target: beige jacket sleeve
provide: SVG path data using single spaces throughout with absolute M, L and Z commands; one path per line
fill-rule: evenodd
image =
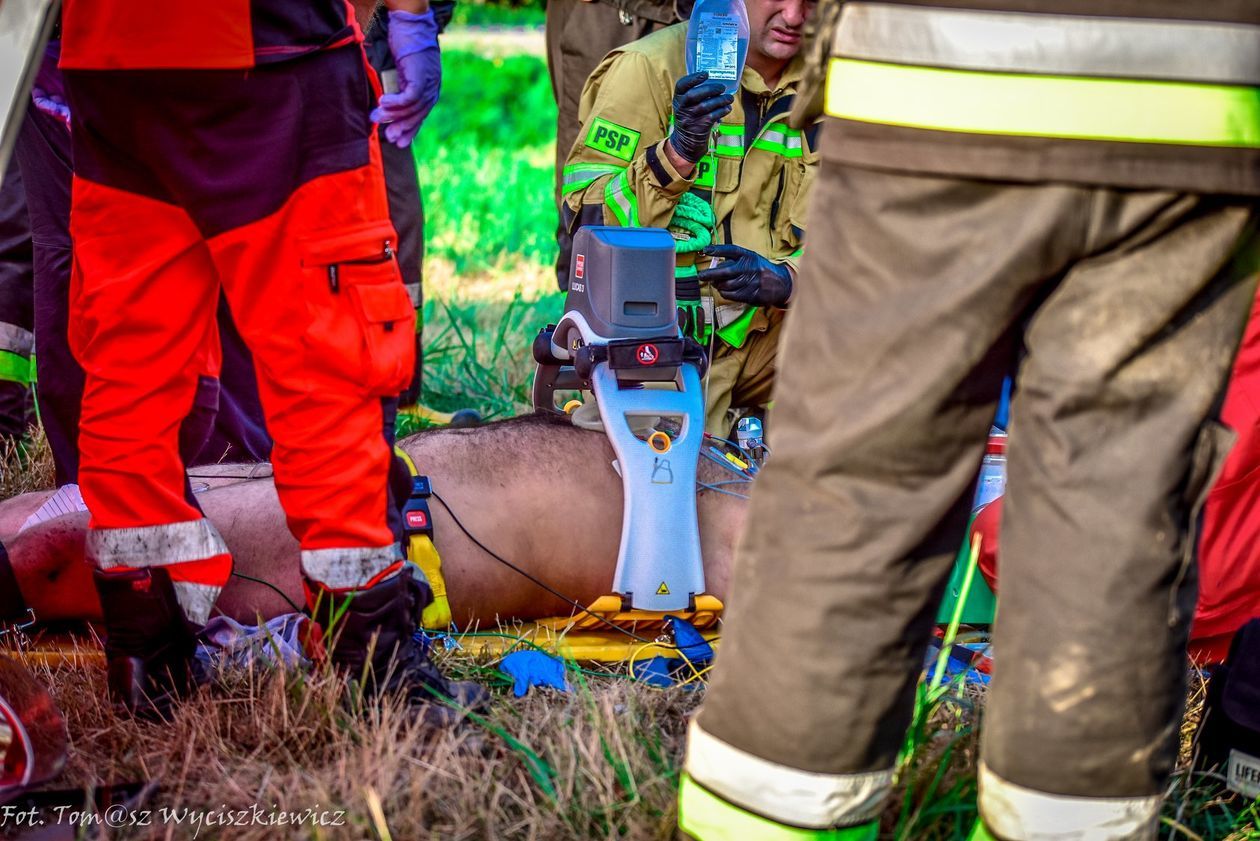
M 610 54 L 594 71 L 584 87 L 579 114 L 581 128 L 562 171 L 562 194 L 569 207 L 577 214 L 584 205 L 601 205 L 605 225 L 667 227 L 679 198 L 694 181 L 683 177 L 670 162 L 662 147 L 669 130 L 672 95 L 676 80 L 640 53 L 629 51 Z

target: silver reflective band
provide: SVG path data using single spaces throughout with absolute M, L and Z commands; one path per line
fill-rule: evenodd
M 825 829 L 859 824 L 877 816 L 891 788 L 892 770 L 854 774 L 826 774 L 803 771 L 762 759 L 732 746 L 706 733 L 693 718 L 689 726 L 685 770 L 697 782 L 727 801 L 771 820 L 795 826 Z
M 34 347 L 34 338 L 32 332 L 12 324 L 0 322 L 0 351 L 8 351 L 22 356 L 29 357 Z
M 565 167 L 563 171 L 562 184 L 566 186 L 575 183 L 588 183 L 592 180 L 607 174 L 615 174 L 625 170 L 624 166 L 597 164 L 576 164 Z
M 217 586 L 181 581 L 173 581 L 172 585 L 178 602 L 188 620 L 198 625 L 205 625 L 208 620 L 210 611 L 213 607 L 222 588 Z
M 627 227 L 637 227 L 639 223 L 637 208 L 637 200 L 624 172 L 616 178 L 609 181 L 605 188 L 605 203 L 612 209 L 620 224 Z
M 392 564 L 402 559 L 401 550 L 397 543 L 381 547 L 356 547 L 301 550 L 301 569 L 308 577 L 332 589 L 339 590 L 361 587 Z
M 981 763 L 979 775 L 979 809 L 986 824 L 997 836 L 1035 841 L 1145 841 L 1156 838 L 1161 800 L 1159 796 L 1123 798 L 1094 798 L 1047 794 L 1023 787 L 1002 779 Z
M 1252 86 L 1260 84 L 1260 25 L 952 9 L 862 2 L 846 3 L 831 47 L 834 56 L 881 62 L 957 69 L 1054 75 L 1168 80 Z
M 89 529 L 86 539 L 85 553 L 87 560 L 102 570 L 118 567 L 147 567 L 205 560 L 228 554 L 228 550 L 216 528 L 205 518 L 177 523 L 146 527 Z
M 714 145 L 718 148 L 743 149 L 743 138 L 741 135 L 725 134 L 720 134 L 716 137 Z
M 754 143 L 754 148 L 763 144 L 769 144 L 781 147 L 786 151 L 790 152 L 802 150 L 803 146 L 802 138 L 799 132 L 780 128 L 768 128 L 759 135 Z

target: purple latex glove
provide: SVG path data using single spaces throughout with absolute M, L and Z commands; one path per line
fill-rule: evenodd
M 48 92 L 35 86 L 32 90 L 32 100 L 36 109 L 63 122 L 69 129 L 71 117 L 69 108 L 60 96 Z
M 399 91 L 381 96 L 378 108 L 373 111 L 371 117 L 375 122 L 388 123 L 385 129 L 385 138 L 402 149 L 409 146 L 438 99 L 441 81 L 441 68 L 437 21 L 431 9 L 420 15 L 394 10 L 389 12 L 388 43 L 397 68 Z
M 63 77 L 58 67 L 60 51 L 60 41 L 50 41 L 46 48 L 45 55 L 35 78 L 31 95 L 34 106 L 40 111 L 62 121 L 69 127 L 70 123 L 70 111 L 65 98 Z

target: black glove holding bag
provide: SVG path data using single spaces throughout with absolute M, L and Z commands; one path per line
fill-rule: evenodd
M 736 245 L 712 245 L 702 250 L 700 255 L 719 258 L 723 260 L 714 267 L 698 271 L 697 280 L 709 283 L 728 300 L 762 306 L 786 307 L 793 288 L 792 273 L 786 264 L 775 263 L 755 252 Z
M 702 71 L 681 77 L 677 82 L 672 102 L 674 124 L 669 137 L 669 143 L 678 154 L 692 164 L 698 163 L 708 151 L 710 134 L 715 125 L 733 109 L 733 95 L 725 93 L 725 85 L 720 81 L 708 81 L 708 73 Z

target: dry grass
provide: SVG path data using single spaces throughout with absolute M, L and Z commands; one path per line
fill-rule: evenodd
M 571 676 L 572 694 L 535 690 L 525 699 L 514 699 L 486 664 L 446 654 L 444 667 L 462 676 L 489 679 L 497 691 L 491 710 L 479 721 L 439 730 L 413 724 L 396 702 L 353 705 L 343 681 L 325 672 L 287 674 L 265 669 L 229 672 L 179 708 L 168 728 L 116 716 L 105 699 L 104 677 L 98 667 L 65 665 L 36 668 L 67 715 L 72 741 L 69 767 L 52 786 L 62 788 L 154 779 L 161 788 L 148 804 L 154 825 L 111 836 L 119 838 L 348 839 L 585 839 L 639 841 L 674 838 L 675 796 L 686 719 L 703 694 L 682 688 L 659 690 L 616 677 Z M 947 695 L 928 712 L 925 726 L 911 736 L 910 751 L 883 819 L 881 838 L 929 841 L 964 840 L 974 818 L 975 769 L 985 690 L 973 687 Z M 1208 841 L 1255 841 L 1255 824 L 1237 820 L 1238 804 L 1225 800 L 1210 779 L 1177 777 L 1160 837 Z M 283 831 L 263 823 L 238 826 L 227 832 L 193 822 L 195 813 L 250 809 L 256 804 L 262 812 L 320 810 L 336 825 L 291 827 Z M 1195 693 L 1187 722 L 1196 720 L 1203 696 Z
M 572 694 L 534 692 L 520 701 L 499 693 L 484 723 L 437 731 L 412 724 L 396 702 L 351 709 L 343 683 L 331 674 L 286 674 L 265 670 L 234 672 L 180 707 L 169 728 L 117 717 L 106 702 L 103 675 L 93 667 L 60 666 L 40 671 L 67 716 L 72 739 L 71 760 L 57 787 L 149 779 L 162 785 L 152 804 L 155 825 L 119 837 L 136 838 L 193 838 L 199 827 L 190 821 L 161 823 L 161 809 L 220 809 L 345 810 L 339 826 L 307 827 L 293 835 L 264 824 L 232 828 L 233 839 L 304 837 L 327 839 L 661 839 L 671 837 L 678 762 L 686 713 L 696 704 L 696 695 L 682 690 L 651 690 L 614 679 L 590 679 Z M 201 826 L 201 838 L 223 836 Z M 379 803 L 379 817 L 373 818 L 373 801 Z
M 0 499 L 5 499 L 23 493 L 51 488 L 55 486 L 53 457 L 41 427 L 33 427 L 29 439 L 20 442 L 9 439 L 0 440 Z
M 702 692 L 656 689 L 615 676 L 571 675 L 573 694 L 534 690 L 525 700 L 512 698 L 494 664 L 446 654 L 444 667 L 495 687 L 494 706 L 483 720 L 439 732 L 412 724 L 394 702 L 351 710 L 343 683 L 331 674 L 286 674 L 263 670 L 228 673 L 180 707 L 172 727 L 162 727 L 117 717 L 107 703 L 103 672 L 95 664 L 36 669 L 66 713 L 72 741 L 68 769 L 48 787 L 60 789 L 153 779 L 161 786 L 148 808 L 153 825 L 114 833 L 114 838 L 509 839 L 616 839 L 630 841 L 673 838 L 676 788 L 686 716 L 698 705 Z M 976 764 L 985 690 L 954 687 L 926 709 L 925 723 L 912 729 L 897 788 L 883 817 L 881 837 L 909 841 L 964 841 L 974 819 Z M 1160 838 L 1190 841 L 1258 841 L 1256 814 L 1222 796 L 1218 778 L 1181 771 L 1172 783 Z M 0 457 L 0 487 L 5 495 L 52 486 L 51 456 L 40 437 L 24 448 L 9 447 Z M 223 829 L 195 822 L 198 811 L 248 810 L 257 805 L 264 820 L 275 811 L 324 810 L 336 825 L 281 827 L 261 823 Z M 1186 769 L 1205 697 L 1205 682 L 1197 673 L 1192 679 L 1182 737 L 1181 767 Z M 516 296 L 497 303 L 505 324 L 524 303 Z M 457 306 L 448 315 L 472 316 Z M 457 334 L 458 316 L 445 329 Z

